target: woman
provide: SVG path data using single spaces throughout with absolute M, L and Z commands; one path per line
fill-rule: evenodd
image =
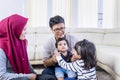
M 13 14 L 15 15 L 12 15 L 4 19 L 0 22 L 0 80 L 35 80 L 36 76 L 36 75 L 33 70 L 31 66 L 29 64 L 27 53 L 27 42 L 25 38 L 26 31 L 24 30 L 26 30 L 26 26 L 25 26 L 27 22 L 28 19 L 24 17 L 17 14 Z

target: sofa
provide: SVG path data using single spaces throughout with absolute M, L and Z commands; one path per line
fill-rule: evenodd
M 66 28 L 66 33 L 70 34 L 76 37 L 77 37 L 78 40 L 87 39 L 92 42 L 95 43 L 97 51 L 96 54 L 97 52 L 97 65 L 106 71 L 116 80 L 120 80 L 120 29 L 105 29 L 89 28 Z M 42 56 L 44 53 L 43 54 L 41 53 L 43 48 L 44 43 L 45 45 L 46 40 L 47 40 L 51 37 L 49 36 L 53 36 L 52 32 L 51 32 L 49 27 L 28 27 L 27 29 L 27 33 L 26 37 L 28 41 L 28 56 L 31 64 L 34 65 L 43 64 L 42 60 Z

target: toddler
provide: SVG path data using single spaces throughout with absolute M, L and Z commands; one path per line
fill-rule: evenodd
M 61 56 L 66 62 L 70 62 L 71 53 L 72 52 L 68 51 L 68 41 L 64 38 L 60 38 L 56 41 L 56 45 L 55 43 L 57 49 L 55 53 L 58 52 L 59 52 Z M 63 68 L 59 67 L 61 66 L 56 66 L 55 69 L 55 74 L 58 80 L 64 80 L 64 74 L 68 74 L 66 75 L 70 78 L 75 78 L 76 76 L 75 72 L 71 71 L 72 70 L 67 70 Z

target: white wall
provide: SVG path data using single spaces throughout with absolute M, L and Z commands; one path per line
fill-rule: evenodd
M 15 13 L 25 16 L 27 16 L 27 11 L 28 13 L 27 8 L 27 0 L 0 0 L 0 20 L 1 20 L 6 17 L 12 14 L 16 14 Z

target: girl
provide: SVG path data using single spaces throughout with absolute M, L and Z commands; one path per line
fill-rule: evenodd
M 91 42 L 88 41 L 84 39 L 83 41 L 80 41 L 76 43 L 74 49 L 72 53 L 73 53 L 73 55 L 71 59 L 72 62 L 67 63 L 62 57 L 61 57 L 59 52 L 57 53 L 56 54 L 56 58 L 58 62 L 58 64 L 62 67 L 66 69 L 71 70 L 77 73 L 77 80 L 95 80 L 96 78 L 96 67 L 95 69 L 96 65 L 96 50 L 95 45 Z

